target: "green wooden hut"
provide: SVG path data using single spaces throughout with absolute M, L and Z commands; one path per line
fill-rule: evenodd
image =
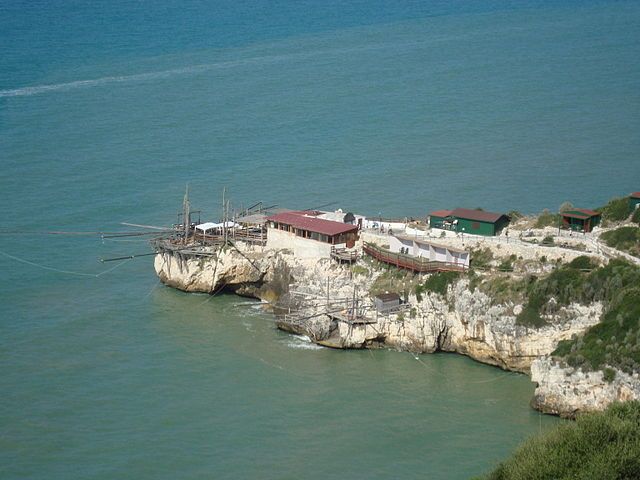
M 591 232 L 594 227 L 600 224 L 601 216 L 598 212 L 586 209 L 572 209 L 560 213 L 562 220 L 562 224 L 563 228 L 575 231 L 584 232 L 586 233 Z
M 637 208 L 640 208 L 640 191 L 632 193 L 631 193 L 629 197 L 629 207 L 632 212 Z
M 478 235 L 493 236 L 499 234 L 501 230 L 507 226 L 509 222 L 509 217 L 505 214 L 461 208 L 457 208 L 453 210 L 440 210 L 432 212 L 429 216 L 429 223 L 432 228 L 439 228 L 459 232 Z

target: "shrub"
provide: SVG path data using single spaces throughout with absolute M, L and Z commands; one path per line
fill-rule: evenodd
M 481 249 L 475 249 L 470 252 L 470 265 L 474 268 L 485 269 L 489 268 L 490 264 L 493 260 L 494 257 L 492 251 L 486 247 Z
M 570 202 L 566 201 L 561 204 L 559 208 L 559 212 L 562 213 L 569 211 L 574 209 L 574 205 Z
M 519 219 L 524 217 L 524 214 L 516 210 L 512 210 L 507 213 L 507 217 L 509 217 L 510 221 L 514 222 L 515 221 Z
M 506 259 L 504 259 L 501 263 L 498 268 L 501 271 L 509 272 L 514 270 L 513 262 L 518 259 L 516 255 L 512 254 L 511 256 Z
M 542 241 L 541 243 L 544 245 L 553 245 L 555 244 L 554 237 L 552 236 L 545 236 Z
M 609 246 L 636 256 L 640 256 L 640 227 L 623 227 L 605 232 L 601 235 L 601 239 Z
M 597 209 L 602 215 L 603 220 L 609 220 L 607 221 L 617 222 L 625 220 L 629 215 L 629 207 L 628 198 L 624 197 L 616 198 L 611 200 L 604 206 Z
M 541 313 L 542 307 L 545 302 L 543 297 L 541 295 L 537 295 L 530 298 L 516 318 L 516 324 L 533 328 L 541 328 L 548 323 L 542 318 Z
M 534 228 L 543 228 L 551 226 L 555 227 L 558 226 L 560 219 L 560 215 L 552 213 L 546 208 L 541 214 L 539 214 L 534 225 Z
M 429 276 L 422 286 L 425 291 L 429 291 L 440 294 L 446 297 L 447 290 L 450 284 L 454 283 L 460 276 L 460 272 L 440 272 L 429 275 Z
M 631 218 L 632 222 L 636 223 L 640 225 L 640 208 L 636 208 L 633 213 Z
M 552 355 L 568 358 L 579 354 L 589 361 L 592 368 L 599 369 L 607 365 L 615 367 L 630 374 L 634 372 L 640 364 L 640 349 L 638 349 L 640 328 L 638 322 L 640 315 L 640 286 L 635 286 L 624 290 L 612 301 L 601 322 L 588 329 L 582 337 L 560 343 Z M 624 339 L 619 344 L 617 339 Z
M 608 367 L 603 370 L 603 377 L 605 381 L 610 383 L 611 382 L 615 379 L 616 373 L 617 372 L 613 369 Z
M 359 275 L 368 276 L 370 272 L 369 271 L 366 267 L 358 265 L 353 265 L 352 267 L 352 271 L 354 275 Z
M 487 480 L 597 479 L 627 479 L 640 478 L 640 402 L 633 401 L 622 404 L 613 404 L 603 412 L 580 415 L 575 422 L 566 422 L 545 433 L 533 437 L 524 442 L 516 451 L 511 458 L 503 462 L 492 472 L 484 477 Z
M 492 299 L 492 304 L 496 305 L 501 304 L 505 304 L 508 302 L 519 302 L 524 300 L 524 293 L 526 292 L 527 284 L 534 277 L 528 277 L 523 280 L 518 280 L 513 278 L 509 275 L 493 275 L 480 285 L 481 290 Z
M 581 270 L 593 270 L 596 266 L 593 260 L 589 256 L 582 255 L 569 262 L 568 267 L 571 268 Z

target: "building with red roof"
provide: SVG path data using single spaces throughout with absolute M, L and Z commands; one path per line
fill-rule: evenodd
M 330 257 L 332 247 L 347 248 L 353 247 L 358 238 L 358 225 L 349 224 L 318 218 L 315 212 L 295 211 L 281 213 L 267 217 L 267 248 L 282 249 L 292 249 L 296 256 L 305 257 Z
M 496 235 L 509 224 L 509 217 L 504 214 L 463 208 L 458 208 L 451 210 L 439 210 L 432 212 L 429 216 L 429 224 L 431 228 L 437 228 L 471 234 L 491 236 Z
M 562 227 L 570 230 L 588 233 L 592 231 L 594 227 L 600 224 L 601 214 L 595 211 L 587 209 L 579 209 L 573 208 L 573 209 L 560 212 L 562 220 Z

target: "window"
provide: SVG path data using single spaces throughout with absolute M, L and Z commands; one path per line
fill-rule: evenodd
M 480 223 L 478 222 L 472 222 L 471 228 L 474 230 L 478 230 L 480 227 Z

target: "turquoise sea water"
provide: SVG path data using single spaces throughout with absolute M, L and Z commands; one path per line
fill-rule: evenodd
M 423 215 L 431 209 L 460 206 L 531 212 L 556 207 L 566 199 L 586 208 L 640 188 L 640 55 L 640 6 L 635 2 L 442 2 L 181 2 L 164 0 L 155 2 L 3 2 L 0 7 L 0 197 L 3 207 L 3 230 L 118 230 L 125 221 L 167 225 L 173 222 L 188 181 L 194 206 L 215 217 L 223 185 L 238 203 L 264 202 L 306 208 L 337 200 L 337 206 L 373 215 Z M 258 305 L 235 297 L 187 295 L 157 285 L 150 258 L 102 266 L 97 258 L 149 251 L 144 242 L 77 237 L 2 234 L 0 238 L 0 474 L 1 478 L 464 478 L 484 471 L 511 452 L 520 440 L 556 422 L 528 409 L 533 387 L 527 379 L 451 355 L 419 356 L 389 351 L 341 352 L 313 348 L 302 340 L 278 332 Z

